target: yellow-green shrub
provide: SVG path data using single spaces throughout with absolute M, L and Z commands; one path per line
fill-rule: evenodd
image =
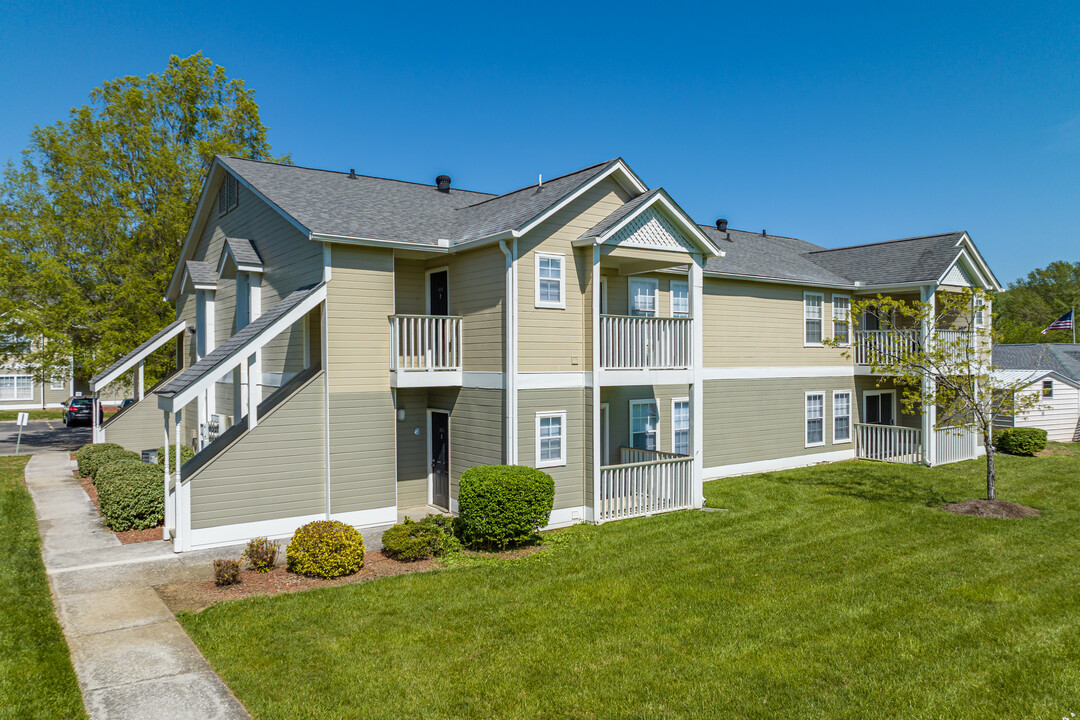
M 327 579 L 351 574 L 360 570 L 363 565 L 365 549 L 362 535 L 353 527 L 339 521 L 314 521 L 303 526 L 296 531 L 286 550 L 287 567 L 290 572 Z

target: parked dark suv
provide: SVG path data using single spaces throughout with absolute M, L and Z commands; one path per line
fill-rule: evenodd
M 88 425 L 92 425 L 92 415 L 93 399 L 89 397 L 73 397 L 66 400 L 63 416 L 63 420 L 64 424 L 70 427 L 83 424 Z M 99 425 L 103 419 L 103 412 L 99 404 Z

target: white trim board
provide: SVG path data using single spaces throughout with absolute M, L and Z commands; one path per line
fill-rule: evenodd
M 839 366 L 787 366 L 707 367 L 703 368 L 703 379 L 708 380 L 779 379 L 792 378 L 813 378 L 854 377 L 855 373 L 854 365 L 843 365 Z
M 549 522 L 542 530 L 548 530 L 561 528 L 581 523 L 586 521 L 586 516 L 592 509 L 585 506 L 577 506 L 573 507 L 552 510 L 549 518 Z
M 291 537 L 299 527 L 312 521 L 325 520 L 327 516 L 322 513 L 271 520 L 232 524 L 191 530 L 183 551 L 211 548 L 243 543 L 254 537 L 261 536 L 270 539 L 280 539 Z M 367 510 L 332 514 L 331 519 L 341 521 L 358 528 L 362 528 L 395 523 L 397 519 L 397 508 L 392 506 Z
M 704 468 L 703 473 L 706 480 L 743 475 L 799 468 L 821 463 L 845 461 L 854 459 L 855 453 L 853 447 L 845 450 L 816 453 L 798 456 L 765 460 Z

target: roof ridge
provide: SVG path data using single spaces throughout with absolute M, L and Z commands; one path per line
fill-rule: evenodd
M 508 192 L 495 195 L 478 202 L 458 208 L 458 211 L 476 207 L 491 201 L 504 198 L 517 193 L 537 187 L 537 184 L 531 184 Z M 582 173 L 595 168 L 612 164 L 620 160 L 622 158 L 616 158 L 611 160 L 584 167 L 574 171 L 557 176 L 548 180 L 548 182 L 554 182 L 572 175 Z
M 790 236 L 781 236 L 773 234 L 766 234 L 765 237 L 770 238 L 774 238 L 795 240 L 813 245 L 817 245 L 801 238 Z M 737 228 L 729 227 L 726 230 L 760 236 L 760 233 L 756 231 L 742 230 Z M 719 231 L 714 224 L 697 223 L 698 227 L 708 229 Z
M 834 248 L 827 248 L 820 250 L 812 251 L 807 254 L 813 254 L 873 246 L 927 239 L 940 237 L 944 237 L 952 235 L 963 234 L 964 231 L 952 231 L 948 232 L 928 235 L 914 236 L 889 240 L 864 243 Z
M 349 176 L 349 173 L 310 166 L 292 165 L 263 160 L 223 155 L 225 159 L 257 163 L 292 169 L 297 169 L 339 175 Z M 435 189 L 436 186 L 426 183 L 362 174 L 357 173 L 356 177 L 418 186 Z M 464 193 L 493 196 L 486 199 L 492 199 L 499 196 L 495 194 L 481 191 L 468 190 L 461 188 L 452 189 Z

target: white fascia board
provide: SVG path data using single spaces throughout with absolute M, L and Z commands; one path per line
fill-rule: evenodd
M 172 331 L 144 349 L 128 358 L 124 363 L 104 377 L 98 383 L 90 382 L 90 392 L 95 392 L 107 386 L 121 375 L 131 369 L 158 349 L 174 339 L 178 335 L 184 332 L 187 328 L 187 321 L 182 321 L 180 325 Z
M 963 261 L 965 266 L 977 275 L 981 289 L 989 289 L 1000 292 L 1002 288 L 993 275 L 989 273 L 989 268 L 980 262 L 981 258 L 977 260 L 973 253 L 974 248 L 970 245 L 962 248 L 959 255 L 946 269 L 936 281 L 936 285 L 942 285 L 944 279 L 955 266 Z
M 551 206 L 528 222 L 513 231 L 513 237 L 521 237 L 578 198 L 590 189 L 605 179 L 617 172 L 621 172 L 630 183 L 632 187 L 642 193 L 647 192 L 648 188 L 630 170 L 621 159 L 612 162 L 608 168 L 580 186 L 557 203 Z
M 436 253 L 447 253 L 450 249 L 441 245 L 431 245 L 398 241 L 385 240 L 374 238 L 343 236 L 321 233 L 309 233 L 309 239 L 318 242 L 381 247 Z
M 182 408 L 197 397 L 201 392 L 215 384 L 218 378 L 232 370 L 247 357 L 259 350 L 325 300 L 326 296 L 326 286 L 324 285 L 276 321 L 262 330 L 246 344 L 221 360 L 212 368 L 204 373 L 202 377 L 187 388 L 172 397 L 158 395 L 158 408 L 170 412 Z
M 958 247 L 963 245 L 968 252 L 969 256 L 977 265 L 984 277 L 989 281 L 988 283 L 995 292 L 1000 292 L 1004 289 L 966 231 L 965 231 L 957 244 Z

